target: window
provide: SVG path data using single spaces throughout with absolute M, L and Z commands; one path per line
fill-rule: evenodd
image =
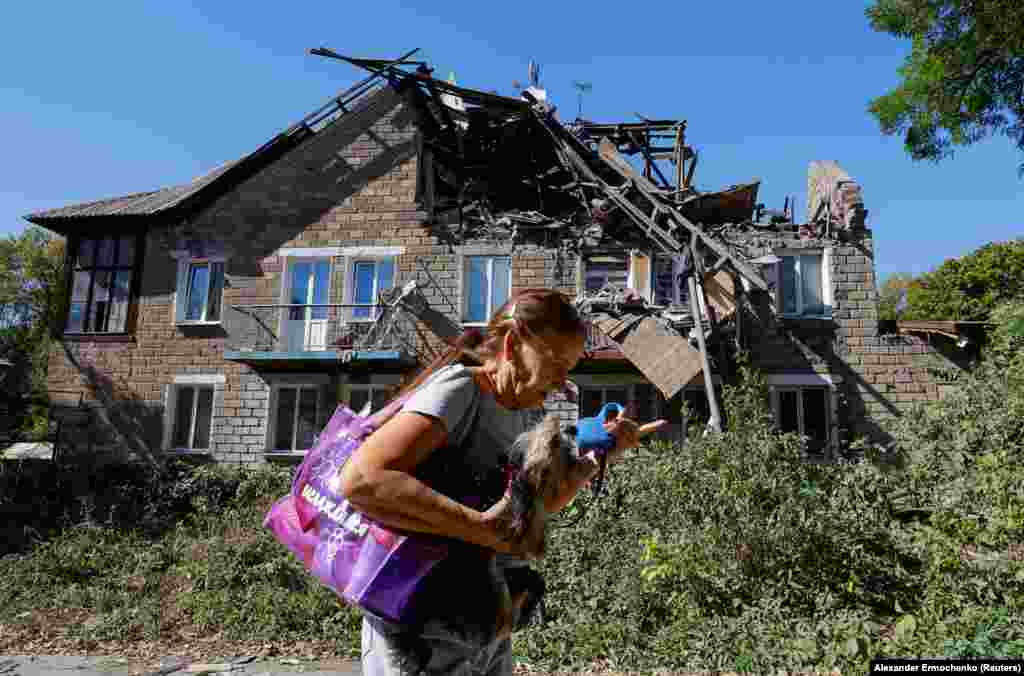
M 625 251 L 620 254 L 594 255 L 587 258 L 585 263 L 584 286 L 585 293 L 592 294 L 599 292 L 607 286 L 620 290 L 627 288 L 629 277 L 629 256 Z
M 689 288 L 687 279 L 692 270 L 688 265 L 688 257 L 682 256 L 671 256 L 663 254 L 657 254 L 654 259 L 653 288 L 654 304 L 662 306 L 676 305 L 684 307 L 689 312 Z
M 612 402 L 619 403 L 626 407 L 628 415 L 645 422 L 658 418 L 658 403 L 656 398 L 654 386 L 648 383 L 626 383 L 622 384 L 590 384 L 580 385 L 577 397 L 579 417 L 591 417 L 597 414 L 604 405 Z
M 511 269 L 510 256 L 466 256 L 466 262 L 464 288 L 464 322 L 486 324 L 492 316 L 509 298 L 511 285 Z
M 170 445 L 174 450 L 187 451 L 209 450 L 210 446 L 213 411 L 214 389 L 213 385 L 175 385 L 172 390 L 173 404 L 173 426 Z
M 329 306 L 331 274 L 331 260 L 327 258 L 317 258 L 301 256 L 291 256 L 286 258 L 285 276 L 282 291 L 284 304 L 288 306 L 282 317 L 281 337 L 284 351 L 321 351 L 326 349 L 331 315 Z
M 179 262 L 179 287 L 180 293 L 177 303 L 177 311 L 178 323 L 216 323 L 220 321 L 222 292 L 224 284 L 224 263 L 220 261 L 212 261 L 204 259 L 192 259 Z
M 355 260 L 352 265 L 352 277 L 350 281 L 352 290 L 352 305 L 365 306 L 352 308 L 351 318 L 355 320 L 369 320 L 376 319 L 378 310 L 377 305 L 380 292 L 394 287 L 394 259 L 390 258 L 375 260 Z
M 831 294 L 828 270 L 829 255 L 820 251 L 780 256 L 779 270 L 780 276 L 778 304 L 783 315 L 798 316 L 831 316 Z
M 829 387 L 775 387 L 773 391 L 773 402 L 776 422 L 782 432 L 794 432 L 807 438 L 807 447 L 809 451 L 817 453 L 823 452 L 829 443 L 830 417 L 830 405 L 831 391 Z
M 390 398 L 392 386 L 380 384 L 372 385 L 350 385 L 349 408 L 359 414 L 365 406 L 369 403 L 370 407 L 369 411 L 374 413 L 383 408 Z
M 67 333 L 124 333 L 127 329 L 128 311 L 135 270 L 137 237 L 84 238 L 77 241 L 72 258 L 72 290 L 66 329 Z
M 272 452 L 302 452 L 308 450 L 313 444 L 316 436 L 319 432 L 319 417 L 321 385 L 279 385 L 274 388 L 273 417 L 271 447 Z

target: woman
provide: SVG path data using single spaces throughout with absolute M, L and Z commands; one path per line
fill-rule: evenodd
M 442 535 L 499 553 L 504 566 L 522 565 L 520 539 L 499 516 L 500 504 L 481 512 L 435 489 L 440 482 L 472 494 L 474 477 L 500 475 L 505 451 L 530 424 L 530 411 L 541 407 L 548 393 L 560 389 L 584 352 L 585 327 L 572 304 L 563 294 L 547 289 L 529 289 L 516 293 L 495 315 L 484 332 L 467 334 L 450 352 L 420 375 L 408 388 L 417 390 L 399 412 L 366 440 L 342 470 L 339 490 L 357 509 L 386 526 L 416 532 Z M 367 676 L 407 673 L 507 675 L 513 673 L 509 640 L 475 641 L 457 625 L 473 613 L 472 605 L 482 603 L 473 581 L 476 570 L 465 565 L 442 583 L 447 592 L 429 604 L 425 619 L 414 628 L 397 626 L 369 616 L 364 618 L 362 639 L 363 673 Z M 610 463 L 620 459 L 624 450 L 638 445 L 640 436 L 660 428 L 665 420 L 642 426 L 621 416 L 606 424 L 618 443 L 609 456 Z M 598 472 L 598 460 L 588 454 L 565 481 L 561 493 L 547 506 L 549 513 L 563 508 Z M 454 448 L 458 463 L 446 463 L 434 474 L 425 471 Z M 469 368 L 458 363 L 464 356 L 471 356 L 481 365 Z M 426 474 L 438 478 L 429 486 L 419 479 Z M 501 497 L 501 482 L 498 493 L 486 505 Z

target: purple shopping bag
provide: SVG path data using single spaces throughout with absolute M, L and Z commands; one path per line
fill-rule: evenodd
M 419 534 L 409 536 L 376 523 L 356 510 L 338 494 L 337 478 L 343 465 L 370 434 L 405 404 L 406 395 L 370 417 L 363 417 L 340 405 L 300 466 L 290 493 L 276 502 L 266 515 L 263 525 L 298 557 L 310 573 L 346 601 L 392 622 L 405 623 L 415 612 L 409 602 L 423 578 L 449 554 L 449 542 L 441 538 Z

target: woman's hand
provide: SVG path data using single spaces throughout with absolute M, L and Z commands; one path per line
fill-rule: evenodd
M 510 497 L 507 493 L 494 505 L 482 514 L 481 525 L 489 541 L 485 546 L 500 553 L 522 556 L 538 556 L 543 543 L 535 541 L 538 528 L 531 528 L 530 519 L 544 518 L 543 514 L 532 514 L 527 518 L 516 519 Z
M 616 445 L 608 454 L 609 463 L 617 462 L 622 459 L 626 450 L 638 447 L 641 442 L 642 438 L 662 428 L 668 424 L 667 420 L 661 419 L 645 424 L 641 424 L 623 415 L 621 410 L 603 424 L 605 428 L 616 440 Z

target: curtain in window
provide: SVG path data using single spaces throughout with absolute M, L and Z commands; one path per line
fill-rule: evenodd
M 822 260 L 820 255 L 801 255 L 800 260 L 800 272 L 802 304 L 802 314 L 819 315 L 824 314 L 824 305 L 822 293 Z
M 797 272 L 797 261 L 795 257 L 789 256 L 782 257 L 781 270 L 781 287 L 783 303 L 783 313 L 788 314 L 794 314 L 798 312 L 798 308 L 797 295 L 798 291 Z
M 467 321 L 474 322 L 484 322 L 488 321 L 488 260 L 481 257 L 474 257 L 469 259 L 468 284 Z

